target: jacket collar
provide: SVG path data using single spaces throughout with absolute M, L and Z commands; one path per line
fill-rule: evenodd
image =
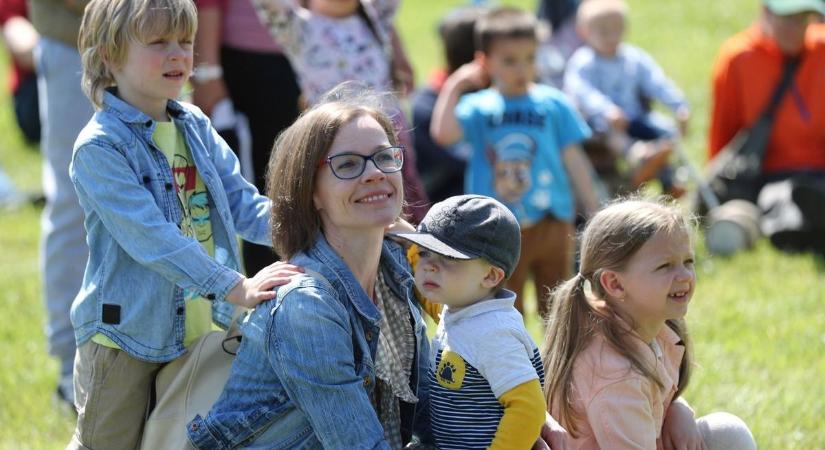
M 486 298 L 475 303 L 455 311 L 448 306 L 444 307 L 441 314 L 441 319 L 445 324 L 451 324 L 466 319 L 472 318 L 486 313 L 492 311 L 503 310 L 507 310 L 514 307 L 516 296 L 515 292 L 505 289 L 503 289 L 493 297 Z
M 154 129 L 154 120 L 149 116 L 120 98 L 116 94 L 116 87 L 110 87 L 105 90 L 103 94 L 103 111 L 114 115 L 124 122 L 129 124 L 142 125 L 147 129 Z M 190 113 L 182 104 L 174 100 L 167 101 L 167 111 L 173 119 L 187 119 Z

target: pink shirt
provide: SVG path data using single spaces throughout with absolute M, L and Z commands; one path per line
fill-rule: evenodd
M 685 352 L 678 335 L 665 325 L 651 346 L 638 339 L 633 339 L 645 361 L 656 367 L 656 372 L 665 385 L 664 389 L 631 368 L 630 362 L 622 356 L 600 335 L 596 336 L 579 356 L 574 364 L 572 394 L 575 410 L 584 415 L 578 425 L 578 439 L 572 439 L 572 450 L 604 449 L 617 450 L 635 449 L 644 450 L 662 449 L 661 433 L 664 417 L 676 391 L 679 377 L 679 367 Z M 550 411 L 556 417 L 560 417 L 557 411 Z
M 268 53 L 280 53 L 281 49 L 272 36 L 260 20 L 250 0 L 196 0 L 197 7 L 220 7 L 223 13 L 223 25 L 222 44 L 235 49 L 253 52 Z

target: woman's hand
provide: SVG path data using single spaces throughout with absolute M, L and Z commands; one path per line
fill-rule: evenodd
M 253 308 L 261 302 L 272 299 L 276 297 L 276 292 L 273 288 L 287 284 L 292 277 L 303 272 L 303 268 L 284 262 L 278 261 L 262 269 L 253 278 L 244 278 L 233 287 L 226 296 L 226 300 L 231 303 L 248 308 Z
M 546 419 L 541 431 L 540 435 L 533 447 L 534 450 L 567 450 L 568 433 L 549 413 L 545 413 Z
M 665 416 L 662 431 L 662 441 L 665 450 L 708 450 L 697 427 L 694 412 L 686 402 L 680 397 L 671 403 Z

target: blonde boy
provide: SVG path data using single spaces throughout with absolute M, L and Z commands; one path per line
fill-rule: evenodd
M 237 234 L 250 241 L 269 245 L 268 200 L 241 177 L 236 157 L 197 108 L 174 101 L 192 72 L 192 40 L 196 30 L 196 9 L 191 0 L 92 0 L 85 9 L 78 42 L 83 64 L 83 89 L 98 110 L 76 140 L 70 174 L 84 212 L 90 253 L 82 286 L 72 306 L 71 316 L 78 348 L 74 370 L 78 424 L 69 448 L 132 449 L 139 445 L 155 375 L 162 365 L 184 354 L 187 346 L 217 323 L 226 327 L 235 304 L 250 307 L 275 295 L 268 289 L 276 283 L 277 267 L 268 267 L 249 280 L 240 274 Z
M 522 317 L 514 307 L 515 294 L 501 286 L 512 273 L 520 255 L 520 230 L 516 218 L 504 205 L 492 198 L 478 195 L 453 196 L 432 206 L 419 226 L 417 233 L 396 233 L 419 247 L 415 274 L 416 288 L 430 301 L 444 305 L 432 347 L 431 367 L 429 372 L 430 416 L 436 446 L 440 449 L 505 449 L 530 448 L 536 441 L 545 418 L 542 393 L 543 369 L 537 348 L 524 327 Z

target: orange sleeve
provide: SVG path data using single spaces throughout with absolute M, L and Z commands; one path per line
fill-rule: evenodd
M 423 310 L 435 323 L 439 322 L 442 305 L 430 301 L 418 291 L 418 289 L 414 287 L 416 297 Z M 407 259 L 414 274 L 418 260 L 418 249 L 417 245 L 413 244 L 407 249 Z
M 740 82 L 734 61 L 735 54 L 726 50 L 724 45 L 715 63 L 712 78 L 712 104 L 709 128 L 709 148 L 708 159 L 712 159 L 744 126 L 742 115 L 742 103 L 740 97 Z

